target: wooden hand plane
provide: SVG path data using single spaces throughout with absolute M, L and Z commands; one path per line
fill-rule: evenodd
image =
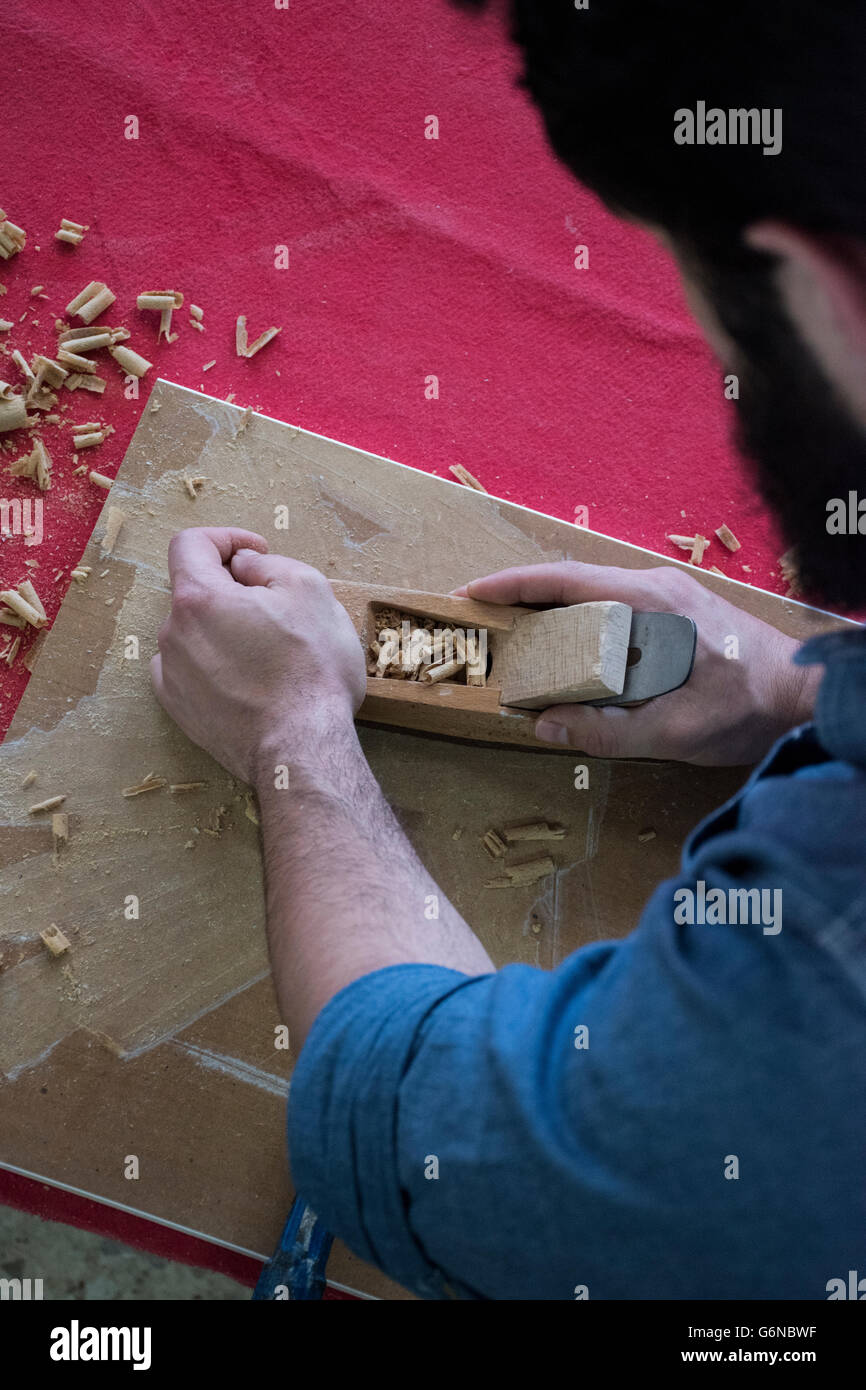
M 585 703 L 596 705 L 638 703 L 678 689 L 690 677 L 696 648 L 696 628 L 692 619 L 675 614 L 633 612 L 630 606 L 613 600 L 542 609 L 482 603 L 471 599 L 375 585 L 332 581 L 333 593 L 351 617 L 368 661 L 367 692 L 358 719 L 458 738 L 552 748 L 534 737 L 536 711 L 558 704 Z

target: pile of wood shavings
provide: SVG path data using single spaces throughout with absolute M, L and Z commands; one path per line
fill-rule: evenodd
M 486 686 L 487 630 L 468 629 L 388 608 L 380 608 L 373 613 L 373 625 L 377 636 L 368 644 L 367 667 L 369 676 L 430 684 L 446 680 L 451 683 L 474 686 Z

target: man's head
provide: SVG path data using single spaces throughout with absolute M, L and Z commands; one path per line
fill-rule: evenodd
M 866 202 L 861 153 L 866 143 L 866 106 L 861 95 L 866 10 L 858 0 L 737 0 L 709 7 L 698 0 L 588 0 L 584 9 L 571 0 L 513 0 L 514 35 L 525 56 L 525 83 L 543 117 L 552 146 L 564 163 L 617 213 L 647 225 L 662 236 L 677 258 L 699 318 L 729 371 L 739 377 L 740 446 L 756 465 L 760 486 L 797 551 L 801 578 L 811 596 L 852 606 L 866 604 L 866 536 L 827 533 L 828 501 L 855 491 L 866 504 Z

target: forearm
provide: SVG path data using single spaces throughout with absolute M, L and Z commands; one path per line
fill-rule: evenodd
M 270 955 L 280 1007 L 295 1044 L 300 1046 L 320 1009 L 339 990 L 361 976 L 386 966 L 404 963 L 440 964 L 469 974 L 489 973 L 494 967 L 483 947 L 418 859 L 387 804 L 363 754 L 353 726 L 341 724 L 312 737 L 312 746 L 289 758 L 275 742 L 262 754 L 256 781 L 262 820 Z M 288 766 L 288 787 L 275 786 L 275 767 Z

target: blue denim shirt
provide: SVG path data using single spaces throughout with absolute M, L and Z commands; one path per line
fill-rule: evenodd
M 781 740 L 737 796 L 696 829 L 685 846 L 680 876 L 659 886 L 629 938 L 582 948 L 551 973 L 519 964 L 476 978 L 434 965 L 400 965 L 377 971 L 341 990 L 319 1014 L 296 1066 L 289 1101 L 289 1136 L 294 1182 L 325 1223 L 357 1253 L 421 1296 L 504 1299 L 826 1299 L 828 1282 L 866 1268 L 866 630 L 813 638 L 796 659 L 826 664 L 814 721 Z M 682 922 L 675 893 L 704 891 L 759 888 L 782 893 L 781 930 L 760 922 Z

